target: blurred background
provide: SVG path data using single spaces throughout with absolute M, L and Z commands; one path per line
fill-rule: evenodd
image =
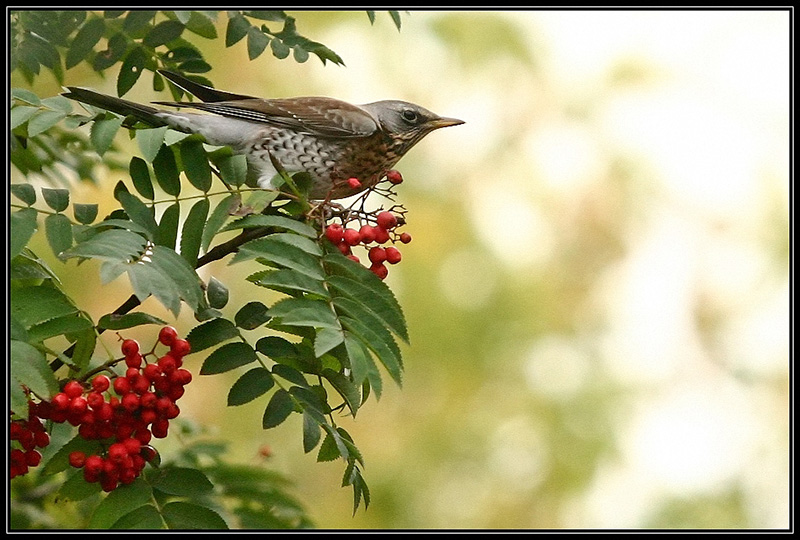
M 233 460 L 276 469 L 295 481 L 292 489 L 319 528 L 784 528 L 789 526 L 789 315 L 790 11 L 556 11 L 452 12 L 416 11 L 402 14 L 401 32 L 384 11 L 371 26 L 365 12 L 291 12 L 301 33 L 339 53 L 346 66 L 278 59 L 266 54 L 249 63 L 244 40 L 228 50 L 195 40 L 215 69 L 206 75 L 221 89 L 267 97 L 326 95 L 357 103 L 388 99 L 408 100 L 467 123 L 428 135 L 398 166 L 406 181 L 399 189 L 413 239 L 388 279 L 407 315 L 412 345 L 404 347 L 405 381 L 402 390 L 388 382 L 380 402 L 370 401 L 355 419 L 341 418 L 364 455 L 372 504 L 352 517 L 352 491 L 341 486 L 342 463 L 319 463 L 302 452 L 300 417 L 268 432 L 259 429 L 264 402 L 226 409 L 225 395 L 235 376 L 196 377 L 182 401 L 183 414 L 215 436 L 233 441 Z M 71 291 L 95 318 L 116 308 L 131 292 L 124 276 L 106 287 Z M 221 263 L 202 269 L 231 285 L 232 307 L 265 293 L 240 279 L 250 269 Z M 79 67 L 66 73 L 67 82 L 114 92 L 114 76 L 104 81 Z M 68 283 L 85 288 L 86 272 L 95 281 L 96 268 L 52 263 Z M 111 188 L 119 177 L 98 188 L 83 185 L 73 200 L 88 203 L 102 195 L 112 210 Z M 125 97 L 145 101 L 163 99 L 142 81 Z M 196 325 L 190 313 L 181 313 L 180 329 Z M 148 312 L 170 316 L 151 300 L 143 306 Z

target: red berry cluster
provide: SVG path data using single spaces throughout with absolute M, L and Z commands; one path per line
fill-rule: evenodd
M 154 352 L 142 354 L 137 340 L 128 339 L 122 340 L 121 349 L 127 369 L 124 376 L 108 376 L 101 374 L 94 376 L 88 386 L 76 380 L 70 380 L 51 400 L 32 405 L 29 418 L 44 418 L 56 423 L 66 422 L 78 428 L 78 435 L 84 439 L 100 441 L 103 451 L 99 454 L 87 455 L 79 450 L 69 454 L 69 464 L 82 469 L 86 482 L 100 482 L 103 491 L 112 491 L 120 484 L 129 484 L 139 476 L 145 464 L 156 456 L 156 450 L 148 444 L 152 438 L 165 438 L 168 432 L 169 421 L 180 414 L 176 401 L 184 394 L 184 388 L 192 379 L 191 373 L 182 367 L 183 357 L 190 352 L 189 342 L 178 337 L 175 329 L 168 326 L 161 329 L 158 340 L 170 350 L 152 362 L 146 362 L 146 356 L 156 356 Z
M 45 425 L 35 413 L 35 404 L 30 401 L 29 406 L 32 410 L 28 420 L 22 419 L 12 420 L 10 424 L 10 440 L 18 441 L 19 447 L 12 448 L 10 452 L 10 477 L 13 478 L 27 473 L 30 467 L 35 467 L 40 464 L 42 456 L 36 448 L 44 448 L 50 444 L 50 436 L 45 430 Z
M 355 261 L 360 262 L 359 258 L 351 252 L 353 247 L 362 245 L 368 249 L 368 257 L 371 264 L 368 268 L 381 279 L 385 279 L 388 274 L 388 269 L 384 263 L 397 264 L 401 259 L 401 252 L 395 246 L 380 247 L 390 241 L 411 242 L 411 236 L 406 232 L 399 234 L 394 231 L 398 224 L 398 217 L 390 211 L 380 211 L 375 218 L 375 226 L 366 224 L 356 228 L 346 227 L 338 223 L 332 223 L 325 228 L 325 236 L 339 249 L 342 254 Z M 380 244 L 371 247 L 373 243 Z

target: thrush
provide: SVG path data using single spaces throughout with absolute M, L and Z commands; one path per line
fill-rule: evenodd
M 397 100 L 387 100 L 358 105 L 327 97 L 302 97 L 282 99 L 265 99 L 218 90 L 192 81 L 176 73 L 160 70 L 161 74 L 178 87 L 202 101 L 195 102 L 153 102 L 157 105 L 194 109 L 202 112 L 187 112 L 166 110 L 106 95 L 81 87 L 68 87 L 65 97 L 125 116 L 131 116 L 152 127 L 167 126 L 182 132 L 201 134 L 211 145 L 230 146 L 236 153 L 245 155 L 248 162 L 248 180 L 265 189 L 276 189 L 274 159 L 289 173 L 305 171 L 311 175 L 313 182 L 309 194 L 310 199 L 343 198 L 372 187 L 417 143 L 429 133 L 440 128 L 462 124 L 462 120 L 442 117 L 416 104 Z M 347 180 L 354 177 L 360 181 L 359 187 L 353 187 Z

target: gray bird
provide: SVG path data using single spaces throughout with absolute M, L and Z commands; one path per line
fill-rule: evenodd
M 222 91 L 199 84 L 173 72 L 159 70 L 161 74 L 181 89 L 199 98 L 202 102 L 154 102 L 159 105 L 196 109 L 204 113 L 174 112 L 102 94 L 81 87 L 68 87 L 66 97 L 125 116 L 130 115 L 150 126 L 167 126 L 186 133 L 200 133 L 210 144 L 231 147 L 235 152 L 246 156 L 248 163 L 248 179 L 263 189 L 276 189 L 272 181 L 277 173 L 269 154 L 289 173 L 305 171 L 312 176 L 313 184 L 309 194 L 311 199 L 336 199 L 349 196 L 373 186 L 418 142 L 435 129 L 462 124 L 462 120 L 442 117 L 416 104 L 395 100 L 387 100 L 358 105 L 327 97 L 303 97 L 283 99 L 264 99 Z M 346 181 L 353 176 L 360 181 L 360 187 L 353 188 Z

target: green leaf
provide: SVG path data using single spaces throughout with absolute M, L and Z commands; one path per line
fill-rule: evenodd
M 151 482 L 152 487 L 164 493 L 177 496 L 196 497 L 213 490 L 213 485 L 204 473 L 196 469 L 184 467 L 171 467 L 167 468 L 161 468 Z
M 176 202 L 165 209 L 159 222 L 157 233 L 155 239 L 155 243 L 166 247 L 170 249 L 174 249 L 176 244 L 180 213 L 180 203 Z
M 229 392 L 227 402 L 228 406 L 238 406 L 249 402 L 257 398 L 267 392 L 274 386 L 275 382 L 270 371 L 262 367 L 257 367 L 250 370 L 244 374 L 234 383 Z
M 172 250 L 163 246 L 157 245 L 153 249 L 150 264 L 164 276 L 169 277 L 180 296 L 190 307 L 194 312 L 203 300 L 203 294 L 200 281 L 193 268 L 189 266 L 183 258 Z M 154 296 L 159 297 L 158 291 L 153 291 Z M 173 310 L 176 315 L 178 310 Z
M 87 225 L 91 224 L 97 217 L 98 213 L 98 204 L 89 204 L 73 203 L 73 209 L 74 217 L 79 223 Z
M 283 41 L 277 38 L 273 38 L 270 42 L 271 49 L 274 56 L 279 59 L 285 59 L 289 54 L 291 50 Z
M 144 252 L 146 239 L 140 235 L 126 230 L 113 229 L 101 232 L 63 252 L 63 258 L 75 257 L 94 258 L 110 261 L 130 262 L 138 259 Z
M 249 215 L 234 221 L 221 230 L 223 231 L 259 227 L 272 227 L 283 230 L 290 231 L 309 238 L 317 238 L 317 231 L 312 227 L 294 219 L 282 216 L 257 214 L 258 215 Z
M 262 425 L 264 429 L 272 428 L 281 424 L 291 414 L 294 409 L 294 404 L 291 395 L 285 390 L 281 388 L 277 390 L 270 400 L 265 410 L 262 420 Z
M 11 375 L 18 383 L 27 387 L 35 394 L 43 398 L 48 398 L 58 392 L 58 385 L 55 376 L 42 352 L 27 343 L 11 339 L 10 350 Z M 27 401 L 24 410 L 14 410 L 19 414 L 27 417 Z
M 248 364 L 257 360 L 255 352 L 251 346 L 246 343 L 240 342 L 235 342 L 224 345 L 217 349 L 208 356 L 201 367 L 200 374 L 207 375 L 223 373 L 244 365 Z
M 297 292 L 307 292 L 319 295 L 324 297 L 328 297 L 328 292 L 321 281 L 309 277 L 293 270 L 285 270 L 269 270 L 257 272 L 247 277 L 247 280 L 259 286 L 290 294 Z
M 140 478 L 129 485 L 123 486 L 109 493 L 97 506 L 88 523 L 88 529 L 109 529 L 118 519 L 132 511 L 150 502 L 153 496 L 151 487 Z
M 381 327 L 377 327 L 367 324 L 361 319 L 356 319 L 348 317 L 341 317 L 340 319 L 344 327 L 349 330 L 359 339 L 375 354 L 398 385 L 402 384 L 402 364 L 399 350 L 396 344 L 387 331 Z M 344 299 L 337 299 L 338 302 Z
M 326 434 L 318 453 L 317 458 L 317 462 L 330 462 L 342 456 L 336 441 L 329 430 Z
M 265 33 L 255 27 L 250 27 L 247 31 L 247 44 L 248 56 L 250 60 L 253 60 L 263 53 L 269 43 L 270 39 Z
M 135 47 L 128 53 L 122 63 L 117 80 L 117 95 L 122 96 L 132 88 L 142 73 L 148 60 L 148 55 L 142 47 Z
M 237 194 L 231 194 L 224 198 L 214 209 L 208 219 L 204 228 L 201 247 L 204 252 L 207 252 L 211 242 L 229 216 L 238 206 L 240 202 L 240 196 Z
M 340 328 L 322 328 L 317 331 L 314 343 L 314 355 L 318 358 L 344 342 L 344 334 Z
M 72 225 L 69 219 L 64 214 L 54 214 L 48 216 L 45 220 L 45 226 L 46 236 L 51 249 L 56 256 L 59 256 L 62 251 L 69 249 L 72 245 Z
M 113 530 L 142 530 L 165 529 L 165 524 L 159 511 L 151 504 L 146 504 L 122 516 L 109 528 Z M 80 477 L 84 484 L 86 484 L 81 475 L 75 475 Z M 93 486 L 98 484 L 89 484 Z
M 91 127 L 90 135 L 90 139 L 99 156 L 103 156 L 106 151 L 111 147 L 114 138 L 124 119 L 121 117 L 115 117 L 107 119 L 96 120 Z
M 12 288 L 11 293 L 11 316 L 27 328 L 39 323 L 61 316 L 72 314 L 78 311 L 71 301 L 63 292 L 48 285 L 32 285 L 20 288 Z
M 401 28 L 401 20 L 399 11 L 393 10 L 389 10 L 389 13 L 397 29 L 400 30 Z
M 165 505 L 162 509 L 162 515 L 169 528 L 182 530 L 187 529 L 212 529 L 217 530 L 224 529 L 228 529 L 227 524 L 217 512 L 206 507 L 191 503 L 179 501 L 173 501 Z
M 142 42 L 146 46 L 154 48 L 172 41 L 180 37 L 185 27 L 181 22 L 173 20 L 168 20 L 157 24 L 144 38 Z
M 127 50 L 127 38 L 124 33 L 120 32 L 111 37 L 108 41 L 107 49 L 98 53 L 94 58 L 92 62 L 92 66 L 95 71 L 101 72 L 117 63 Z
M 42 110 L 31 117 L 28 121 L 28 137 L 32 138 L 51 128 L 66 117 L 66 113 L 60 111 Z
M 269 236 L 274 240 L 280 241 L 298 248 L 307 253 L 316 257 L 320 257 L 323 253 L 318 243 L 317 239 L 312 239 L 290 232 L 284 233 L 274 233 Z
M 62 501 L 71 501 L 73 502 L 83 500 L 93 495 L 98 494 L 101 490 L 99 483 L 89 483 L 85 481 L 82 471 L 75 471 L 61 486 L 58 490 L 56 496 L 57 500 Z
M 33 92 L 29 90 L 22 88 L 11 88 L 11 97 L 29 104 L 38 107 L 41 102 L 38 96 Z
M 155 17 L 157 12 L 152 10 L 134 10 L 128 12 L 125 18 L 123 29 L 130 34 L 144 28 L 150 23 L 152 22 Z
M 211 172 L 207 155 L 200 140 L 192 138 L 183 140 L 180 145 L 180 153 L 184 171 L 190 183 L 200 191 L 206 192 L 210 189 L 212 181 Z
M 162 189 L 168 194 L 177 197 L 180 193 L 180 175 L 172 148 L 162 144 L 153 162 L 153 166 L 157 180 Z
M 47 205 L 54 210 L 58 212 L 62 212 L 69 206 L 69 190 L 65 189 L 42 188 L 42 195 Z
M 88 455 L 94 453 L 98 453 L 103 450 L 98 440 L 88 440 L 79 435 L 75 435 L 72 439 L 58 449 L 42 468 L 42 474 L 47 476 L 59 473 L 70 468 L 68 456 L 72 451 L 81 451 Z
M 136 139 L 143 156 L 149 162 L 154 162 L 162 146 L 166 132 L 169 129 L 166 125 L 161 127 L 146 129 L 140 129 L 136 130 Z
M 321 431 L 318 423 L 311 413 L 305 412 L 303 414 L 303 447 L 304 453 L 308 453 L 314 449 L 319 443 L 321 439 Z
M 202 233 L 209 209 L 209 199 L 203 198 L 196 202 L 192 207 L 183 225 L 181 237 L 181 255 L 192 268 L 196 266 L 202 239 Z
M 222 318 L 216 318 L 205 322 L 197 326 L 190 331 L 187 337 L 188 342 L 190 343 L 192 352 L 195 353 L 204 350 L 220 343 L 240 336 L 239 332 L 233 324 L 229 320 Z
M 353 415 L 355 416 L 360 405 L 361 399 L 361 395 L 359 390 L 360 384 L 355 384 L 342 374 L 327 368 L 322 370 L 321 375 L 331 383 L 331 384 L 342 397 Z
M 229 47 L 236 43 L 245 37 L 251 27 L 250 23 L 242 15 L 238 13 L 234 15 L 230 15 L 226 29 L 225 46 Z
M 207 285 L 206 294 L 210 307 L 218 309 L 222 309 L 228 303 L 229 297 L 229 292 L 225 284 L 215 278 L 216 277 L 211 276 Z
M 138 193 L 148 200 L 153 200 L 155 197 L 152 181 L 150 175 L 149 168 L 146 161 L 138 157 L 133 157 L 130 162 L 129 167 L 129 173 L 133 182 L 133 184 Z
M 9 257 L 13 258 L 17 256 L 27 244 L 37 229 L 37 220 L 38 212 L 32 208 L 25 208 L 12 213 L 10 219 L 10 250 Z
M 307 326 L 323 328 L 331 328 L 336 329 L 340 328 L 338 321 L 335 315 L 327 302 L 303 298 L 286 298 L 275 303 L 268 312 L 271 317 L 280 319 L 280 324 L 300 326 Z
M 72 334 L 93 328 L 93 323 L 88 319 L 78 314 L 74 314 L 51 319 L 47 321 L 31 326 L 28 331 L 28 340 L 31 342 L 41 342 L 52 337 L 67 334 Z
M 119 192 L 118 197 L 126 213 L 133 222 L 143 227 L 147 232 L 148 239 L 153 240 L 157 234 L 158 226 L 153 215 L 153 208 L 146 205 L 134 195 L 124 192 Z
M 272 373 L 288 381 L 303 387 L 308 387 L 308 383 L 303 374 L 298 370 L 284 364 L 277 364 L 272 367 Z
M 185 22 L 187 29 L 196 34 L 207 39 L 215 39 L 217 36 L 216 28 L 213 21 L 204 13 L 196 11 L 192 11 L 188 22 Z
M 375 319 L 405 341 L 408 342 L 408 335 L 405 320 L 400 306 L 389 288 L 384 286 L 380 280 L 373 280 L 357 281 L 346 277 L 333 275 L 327 277 L 326 281 L 334 293 L 348 298 L 362 307 Z
M 72 68 L 88 57 L 103 35 L 105 28 L 105 21 L 101 18 L 92 18 L 83 24 L 73 39 L 67 52 L 65 64 L 67 69 Z
M 287 357 L 293 357 L 298 355 L 296 346 L 292 343 L 283 338 L 276 336 L 265 336 L 256 342 L 256 349 L 262 354 L 274 360 Z
M 13 130 L 27 121 L 40 110 L 39 107 L 33 106 L 14 106 L 11 110 L 11 114 L 10 129 Z
M 113 314 L 107 314 L 101 317 L 98 323 L 98 328 L 110 330 L 121 330 L 147 324 L 166 325 L 167 322 L 155 316 L 142 312 L 134 312 L 122 315 Z
M 223 181 L 229 185 L 236 186 L 240 186 L 244 184 L 246 180 L 247 170 L 247 160 L 245 155 L 232 155 L 222 159 L 219 159 L 216 163 L 219 169 Z
M 294 246 L 285 243 L 277 239 L 267 237 L 253 240 L 243 244 L 231 260 L 231 264 L 255 258 L 259 258 L 277 266 L 292 269 L 317 280 L 323 280 L 324 274 L 319 259 Z
M 247 330 L 252 330 L 259 327 L 271 318 L 267 313 L 268 309 L 263 303 L 256 301 L 250 301 L 239 309 L 234 318 L 237 327 Z
M 30 184 L 11 184 L 10 187 L 11 193 L 18 198 L 23 202 L 29 206 L 35 204 L 36 200 L 36 193 L 34 187 Z
M 365 380 L 369 381 L 370 386 L 374 389 L 377 398 L 379 398 L 382 392 L 382 381 L 376 365 L 375 365 L 369 352 L 365 345 L 356 337 L 352 333 L 345 331 L 345 346 L 350 364 L 351 374 L 351 378 L 356 385 L 362 384 Z

